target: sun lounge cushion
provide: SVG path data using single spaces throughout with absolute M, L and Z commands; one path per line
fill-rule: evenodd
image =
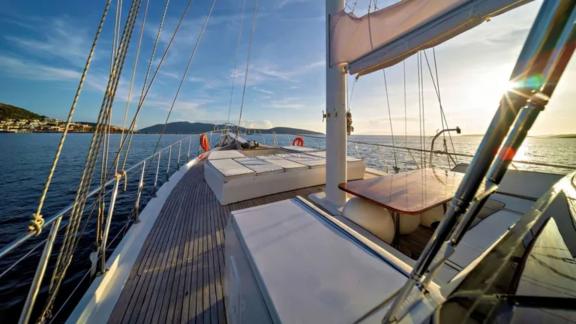
M 257 158 L 249 157 L 243 158 L 235 159 L 235 161 L 252 170 L 256 172 L 256 174 L 269 173 L 273 172 L 280 173 L 284 171 L 282 167 L 264 160 Z
M 291 153 L 289 154 L 278 154 L 278 156 L 282 157 L 288 160 L 301 164 L 305 165 L 311 168 L 323 166 L 326 164 L 326 160 L 323 158 L 310 155 L 306 154 L 295 153 Z
M 307 166 L 302 164 L 297 163 L 293 161 L 288 160 L 281 157 L 272 155 L 267 155 L 269 156 L 258 156 L 258 158 L 279 166 L 283 168 L 286 171 L 294 170 L 298 169 L 307 168 Z
M 295 146 L 291 145 L 293 146 L 283 146 L 284 149 L 292 151 L 301 152 L 309 152 L 318 151 L 318 149 L 314 148 L 307 147 L 301 146 Z
M 210 161 L 208 162 L 226 178 L 256 173 L 254 171 L 231 159 L 219 159 Z
M 327 157 L 326 156 L 326 151 L 319 151 L 317 152 L 307 152 L 306 154 L 323 158 Z M 360 161 L 361 159 L 355 157 L 349 156 L 347 156 L 347 161 L 349 162 Z
M 208 158 L 210 160 L 227 159 L 242 158 L 246 156 L 240 152 L 236 150 L 223 150 L 221 151 L 215 151 L 211 152 Z

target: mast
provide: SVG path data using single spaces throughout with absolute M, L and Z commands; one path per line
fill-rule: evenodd
M 345 65 L 332 65 L 330 57 L 331 53 L 330 46 L 330 17 L 344 9 L 344 0 L 326 0 L 326 189 L 326 199 L 328 204 L 337 208 L 345 205 L 345 193 L 338 188 L 339 183 L 346 182 L 347 178 L 346 158 L 347 146 L 346 121 L 346 80 Z

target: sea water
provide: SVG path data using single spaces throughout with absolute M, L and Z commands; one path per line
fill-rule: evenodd
M 27 232 L 27 224 L 35 210 L 61 134 L 0 134 L 0 248 Z M 465 163 L 471 161 L 469 157 L 453 156 L 454 161 L 445 155 L 431 155 L 418 150 L 430 149 L 431 139 L 412 136 L 372 136 L 352 135 L 348 144 L 348 154 L 363 158 L 369 167 L 389 172 L 395 167 L 404 170 L 425 166 L 451 167 L 455 163 Z M 69 134 L 43 210 L 44 217 L 49 217 L 73 202 L 92 135 L 88 134 Z M 0 260 L 0 275 L 35 245 L 39 247 L 17 267 L 9 271 L 4 277 L 0 277 L 0 318 L 16 320 L 35 269 L 41 250 L 42 236 Z M 516 160 L 563 165 L 576 165 L 576 138 L 529 137 L 517 153 Z M 80 282 L 89 264 L 87 256 L 95 249 L 93 241 L 94 235 L 95 205 L 93 200 L 88 200 L 86 218 L 81 228 L 84 238 L 79 244 L 79 251 L 69 272 L 72 276 L 64 283 L 63 296 Z M 128 191 L 120 194 L 110 237 L 121 234 L 131 217 L 134 204 L 134 195 L 141 169 L 136 169 L 128 175 Z M 173 147 L 170 164 L 172 170 L 185 161 L 189 154 L 194 157 L 199 149 L 197 135 L 166 135 L 161 138 L 159 148 L 182 139 L 182 144 Z M 435 144 L 435 150 L 445 150 L 470 155 L 474 153 L 480 141 L 481 136 L 458 136 L 451 139 L 440 137 Z M 127 163 L 128 167 L 151 155 L 159 139 L 159 135 L 135 135 Z M 265 144 L 290 145 L 294 135 L 251 134 L 246 137 Z M 142 198 L 144 204 L 153 194 L 152 187 L 158 160 L 148 160 L 145 172 L 145 188 Z M 557 173 L 566 173 L 571 170 L 554 167 L 537 166 L 515 163 L 515 168 Z M 305 145 L 322 149 L 325 145 L 325 138 L 320 135 L 304 137 Z M 166 181 L 168 174 L 168 152 L 164 151 L 161 158 L 159 183 Z M 120 135 L 111 135 L 109 152 L 111 161 L 116 153 Z M 93 188 L 99 184 L 100 165 L 97 165 L 93 181 Z M 401 147 L 409 147 L 414 150 L 407 151 Z M 385 146 L 368 145 L 364 143 L 380 144 Z M 211 142 L 215 142 L 218 138 L 212 137 Z M 180 150 L 180 163 L 177 159 Z

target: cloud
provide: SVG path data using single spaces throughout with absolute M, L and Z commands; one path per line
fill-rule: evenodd
M 29 60 L 25 60 L 0 54 L 0 66 L 5 73 L 10 75 L 24 78 L 32 80 L 64 81 L 77 80 L 80 76 L 80 72 L 71 69 L 55 67 Z
M 297 4 L 305 3 L 308 1 L 306 0 L 280 0 L 277 5 L 278 10 L 279 9 L 282 9 L 287 6 Z
M 318 61 L 298 66 L 288 69 L 279 67 L 275 64 L 263 62 L 252 63 L 249 68 L 247 84 L 250 86 L 260 84 L 269 81 L 276 81 L 291 82 L 291 83 L 299 81 L 299 77 L 311 72 L 315 71 L 325 66 L 324 61 Z M 239 85 L 244 83 L 245 66 L 231 70 L 230 74 L 230 78 Z
M 303 103 L 301 98 L 295 98 L 285 97 L 283 98 L 275 99 L 271 101 L 268 105 L 270 107 L 276 109 L 298 110 L 303 109 L 309 106 L 304 103 Z
M 242 127 L 252 128 L 267 129 L 274 127 L 274 124 L 269 120 L 243 120 L 241 124 Z
M 75 24 L 69 17 L 57 17 L 49 20 L 42 20 L 38 22 L 42 24 L 42 28 L 35 28 L 36 34 L 32 36 L 18 35 L 5 35 L 4 38 L 10 44 L 29 54 L 43 59 L 52 58 L 58 58 L 76 66 L 83 66 L 89 51 L 92 37 L 86 28 L 79 24 Z M 35 18 L 28 18 L 34 21 Z M 100 53 L 94 56 L 100 56 Z

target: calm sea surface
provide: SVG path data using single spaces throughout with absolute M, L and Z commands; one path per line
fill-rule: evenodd
M 26 233 L 26 226 L 35 208 L 53 158 L 60 134 L 0 134 L 0 248 L 16 238 Z M 71 134 L 68 139 L 43 210 L 45 218 L 53 215 L 73 201 L 92 134 Z M 37 249 L 18 266 L 3 274 L 12 264 L 43 239 L 41 236 L 0 260 L 0 319 L 16 320 L 35 268 L 41 248 Z M 387 171 L 396 165 L 401 169 L 412 169 L 429 162 L 430 156 L 416 151 L 410 152 L 405 150 L 354 143 L 348 143 L 348 154 L 364 158 L 369 167 Z M 576 139 L 544 138 L 529 138 L 517 155 L 517 160 L 570 165 L 576 164 Z M 86 220 L 82 228 L 83 237 L 80 241 L 80 248 L 75 260 L 80 260 L 70 268 L 71 278 L 65 283 L 63 296 L 80 282 L 89 264 L 88 255 L 94 248 L 94 200 L 89 200 L 86 209 Z M 122 233 L 127 223 L 131 220 L 134 203 L 134 195 L 141 169 L 136 168 L 128 176 L 128 191 L 120 194 L 111 237 Z M 397 137 L 394 141 L 388 136 L 351 136 L 350 141 L 355 142 L 430 148 L 429 138 L 424 144 L 416 137 Z M 128 163 L 128 167 L 152 154 L 159 135 L 136 135 Z M 189 135 L 165 135 L 161 142 L 161 147 L 185 138 L 180 148 L 180 163 L 185 162 L 188 151 L 193 155 L 198 154 L 198 136 L 192 136 L 189 150 Z M 453 139 L 456 153 L 473 154 L 480 140 L 478 136 L 460 136 Z M 161 161 L 159 183 L 166 181 L 168 172 L 177 168 L 178 144 L 172 151 L 169 171 L 168 166 L 168 151 L 163 153 Z M 145 171 L 145 188 L 143 196 L 144 203 L 150 199 L 157 160 L 150 160 Z M 250 137 L 266 144 L 288 145 L 294 137 L 287 135 L 251 135 Z M 568 173 L 567 169 L 528 166 L 516 162 L 516 168 L 558 173 Z M 305 146 L 324 147 L 324 138 L 305 137 Z M 450 163 L 445 156 L 433 156 L 432 164 L 445 167 Z M 119 139 L 118 134 L 111 137 L 111 152 L 113 153 Z M 442 138 L 436 144 L 436 149 L 443 149 Z M 468 162 L 469 158 L 457 157 L 457 162 Z M 448 146 L 452 149 L 452 144 L 448 142 Z

